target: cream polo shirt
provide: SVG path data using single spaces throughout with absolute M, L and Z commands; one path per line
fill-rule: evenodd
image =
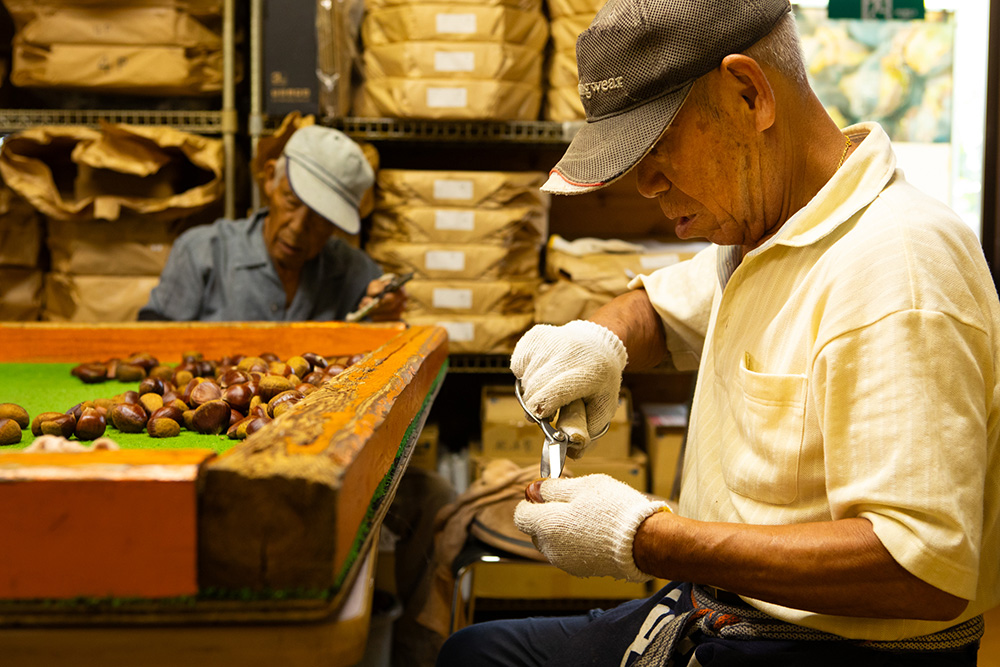
M 749 599 L 753 605 L 781 619 L 852 638 L 890 640 L 935 632 L 1000 605 L 1000 453 L 997 448 L 1000 404 L 996 373 L 1000 356 L 1000 304 L 977 237 L 949 208 L 910 187 L 898 170 L 888 137 L 877 124 L 859 124 L 845 130 L 859 146 L 825 187 L 770 240 L 746 256 L 725 283 L 727 248 L 712 246 L 691 260 L 633 280 L 632 287 L 644 287 L 668 329 L 668 346 L 678 367 L 699 367 L 684 469 L 680 513 L 699 520 L 771 525 L 866 517 L 889 552 L 908 571 L 938 588 L 971 601 L 964 615 L 951 622 L 870 619 L 822 615 Z

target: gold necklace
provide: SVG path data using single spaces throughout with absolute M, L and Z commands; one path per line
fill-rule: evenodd
M 842 166 L 852 145 L 853 145 L 850 137 L 845 135 L 846 142 L 841 156 L 837 166 L 837 171 Z

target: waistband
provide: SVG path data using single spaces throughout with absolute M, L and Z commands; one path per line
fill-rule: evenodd
M 711 613 L 702 615 L 701 630 L 723 637 L 749 640 L 762 639 L 804 641 L 836 641 L 851 642 L 870 649 L 897 652 L 930 652 L 959 650 L 979 641 L 983 635 L 985 626 L 982 614 L 935 633 L 898 640 L 885 641 L 848 639 L 837 635 L 779 620 L 751 606 L 734 593 L 710 586 L 694 585 L 691 590 L 694 607 Z

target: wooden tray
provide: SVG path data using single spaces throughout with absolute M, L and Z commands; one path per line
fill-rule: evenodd
M 176 623 L 274 620 L 276 613 L 289 621 L 328 618 L 338 610 L 345 590 L 385 513 L 447 367 L 447 336 L 441 328 L 335 323 L 145 323 L 114 325 L 24 324 L 0 323 L 0 362 L 85 362 L 146 351 L 169 363 L 180 361 L 183 352 L 195 350 L 212 359 L 236 353 L 273 352 L 283 358 L 309 350 L 331 357 L 367 353 L 361 361 L 234 448 L 218 456 L 207 454 L 194 476 L 197 588 L 193 599 L 99 600 L 88 590 L 77 593 L 92 599 L 74 601 L 71 590 L 58 605 L 49 600 L 0 600 L 0 625 L 79 623 Z M 12 471 L 23 482 L 40 484 L 62 465 L 35 466 L 26 457 L 49 455 L 0 452 L 0 470 Z M 43 535 L 16 554 L 21 559 L 44 554 L 50 547 Z M 130 450 L 133 464 L 162 463 L 162 452 Z M 32 513 L 31 506 L 2 503 L 4 484 L 0 484 L 0 522 L 6 512 Z M 74 466 L 101 462 L 101 452 L 75 454 Z M 142 525 L 144 507 L 136 506 L 133 512 L 134 525 Z M 0 542 L 0 562 L 11 557 L 11 547 Z M 45 473 L 33 473 L 33 467 L 50 469 Z

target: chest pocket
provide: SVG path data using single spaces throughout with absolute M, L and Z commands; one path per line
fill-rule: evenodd
M 731 392 L 731 415 L 738 433 L 739 446 L 728 446 L 723 456 L 723 473 L 726 484 L 731 491 L 754 500 L 771 504 L 789 504 L 797 497 L 800 459 L 804 433 L 807 380 L 803 374 L 770 374 L 755 371 L 752 358 L 747 352 L 741 361 L 737 378 L 738 390 Z

